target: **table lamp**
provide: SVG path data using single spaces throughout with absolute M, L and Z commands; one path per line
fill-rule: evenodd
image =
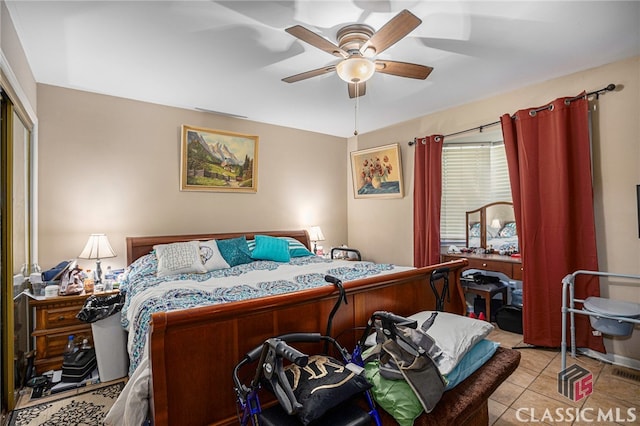
M 310 239 L 313 243 L 313 253 L 317 255 L 317 242 L 319 241 L 323 241 L 326 239 L 325 238 L 320 227 L 318 226 L 312 226 L 309 230 L 309 237 Z
M 112 248 L 105 234 L 91 234 L 84 248 L 78 257 L 84 259 L 96 259 L 96 284 L 101 284 L 101 277 L 102 273 L 100 263 L 101 265 L 101 259 L 116 257 L 116 254 Z

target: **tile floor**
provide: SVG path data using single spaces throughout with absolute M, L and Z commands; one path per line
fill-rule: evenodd
M 521 350 L 521 362 L 517 369 L 494 393 L 489 400 L 489 424 L 498 426 L 507 425 L 520 425 L 525 423 L 563 425 L 640 425 L 640 382 L 632 379 L 640 377 L 640 371 L 612 365 L 584 356 L 579 356 L 574 360 L 568 353 L 566 363 L 568 367 L 576 363 L 593 374 L 593 391 L 589 396 L 575 402 L 559 393 L 557 389 L 557 375 L 561 367 L 561 357 L 560 350 L 528 348 Z M 522 335 L 511 333 L 496 328 L 488 337 L 506 347 L 523 347 Z M 615 370 L 621 370 L 633 377 L 620 377 L 613 374 Z

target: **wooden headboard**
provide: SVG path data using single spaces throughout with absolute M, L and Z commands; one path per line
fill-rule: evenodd
M 202 234 L 162 236 L 126 237 L 127 257 L 127 266 L 137 259 L 151 252 L 155 244 L 165 244 L 195 240 L 228 239 L 244 236 L 248 239 L 252 239 L 257 235 L 266 235 L 278 237 L 290 237 L 299 241 L 308 248 L 311 248 L 309 236 L 307 230 L 297 230 L 293 231 L 238 232 Z

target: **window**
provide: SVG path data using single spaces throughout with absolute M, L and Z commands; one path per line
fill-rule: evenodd
M 459 140 L 451 141 L 445 140 L 442 157 L 442 181 L 441 228 L 441 241 L 448 243 L 457 243 L 464 242 L 466 237 L 466 219 L 465 212 L 495 201 L 512 201 L 504 144 L 502 140 L 485 142 L 471 142 Z M 502 134 L 498 133 L 500 140 Z

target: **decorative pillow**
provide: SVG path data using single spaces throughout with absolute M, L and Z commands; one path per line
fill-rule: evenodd
M 310 251 L 307 248 L 304 244 L 297 240 L 291 237 L 284 237 L 282 238 L 288 242 L 290 257 L 296 257 L 313 256 L 314 254 Z
M 285 368 L 285 373 L 296 398 L 304 406 L 297 414 L 301 422 L 306 425 L 319 418 L 327 411 L 356 395 L 369 389 L 371 385 L 367 380 L 361 368 L 351 364 L 345 365 L 341 362 L 331 357 L 323 355 L 310 355 L 307 366 L 302 368 L 292 363 Z
M 200 255 L 200 247 L 198 241 L 190 241 L 168 244 L 154 245 L 158 262 L 157 276 L 159 277 L 184 273 L 202 273 L 207 272 L 202 262 Z
M 291 258 L 296 257 L 313 256 L 314 254 L 306 248 L 304 244 L 294 238 L 290 237 L 277 237 L 288 242 L 289 248 L 289 253 Z M 251 252 L 255 249 L 256 244 L 256 240 L 248 240 L 247 243 Z
M 441 350 L 441 354 L 434 359 L 442 375 L 448 375 L 456 366 L 468 351 L 478 342 L 486 337 L 494 328 L 491 323 L 454 314 L 445 312 L 439 312 L 432 326 L 427 330 L 427 334 L 433 338 L 438 346 Z M 407 318 L 416 320 L 419 328 L 429 318 L 434 311 L 423 311 L 407 317 Z M 375 346 L 375 333 L 372 333 L 365 341 L 368 346 Z
M 499 236 L 504 238 L 505 237 L 513 237 L 517 235 L 516 223 L 514 222 L 507 222 L 499 232 Z
M 217 240 L 217 245 L 220 252 L 225 261 L 231 266 L 249 263 L 253 261 L 245 236 L 229 239 Z
M 263 235 L 255 235 L 255 247 L 251 254 L 251 258 L 258 260 L 269 260 L 279 262 L 290 262 L 289 244 L 286 240 L 275 237 Z
M 469 231 L 469 236 L 474 237 L 479 237 L 480 235 L 480 224 L 481 223 L 477 222 L 473 224 L 472 224 Z
M 207 241 L 200 241 L 200 255 L 205 268 L 207 271 L 211 271 L 221 269 L 229 268 L 230 266 L 223 257 L 220 252 L 218 246 L 217 242 L 214 240 Z

